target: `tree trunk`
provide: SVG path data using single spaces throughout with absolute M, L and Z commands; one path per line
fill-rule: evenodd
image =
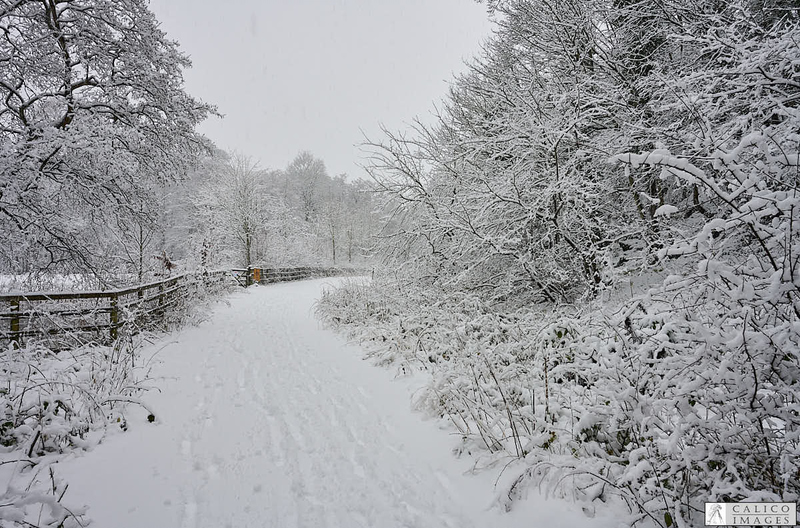
M 249 268 L 252 264 L 251 255 L 252 237 L 249 232 L 245 234 L 245 267 Z
M 139 228 L 139 238 L 138 242 L 139 247 L 138 264 L 138 282 L 140 285 L 143 281 L 143 277 L 144 245 L 144 231 L 140 221 Z

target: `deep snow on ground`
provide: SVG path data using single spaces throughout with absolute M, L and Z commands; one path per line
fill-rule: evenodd
M 177 333 L 145 350 L 144 357 L 154 356 L 157 391 L 152 391 L 143 398 L 159 415 L 156 423 L 147 423 L 145 410 L 129 408 L 129 430 L 106 436 L 105 441 L 90 452 L 73 456 L 59 465 L 58 472 L 71 484 L 65 500 L 74 505 L 88 505 L 88 515 L 98 528 L 350 527 L 611 527 L 617 524 L 611 517 L 588 519 L 576 505 L 531 494 L 527 500 L 509 514 L 492 507 L 497 471 L 471 474 L 472 460 L 451 455 L 460 438 L 410 408 L 410 397 L 420 379 L 394 379 L 394 373 L 362 361 L 363 351 L 320 325 L 313 316 L 313 305 L 324 285 L 335 281 L 328 279 L 257 287 L 232 295 L 229 306 L 218 306 L 208 321 Z

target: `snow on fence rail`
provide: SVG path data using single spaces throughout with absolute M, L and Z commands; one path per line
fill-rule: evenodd
M 154 329 L 164 325 L 169 314 L 179 314 L 187 299 L 197 295 L 200 290 L 214 294 L 237 283 L 242 286 L 354 273 L 353 269 L 301 267 L 297 268 L 254 268 L 217 271 L 200 274 L 184 274 L 150 283 L 115 290 L 101 291 L 36 293 L 13 293 L 0 295 L 0 346 L 21 345 L 32 338 L 54 350 L 67 349 L 88 342 L 110 343 L 116 340 L 123 328 L 134 332 L 145 329 Z

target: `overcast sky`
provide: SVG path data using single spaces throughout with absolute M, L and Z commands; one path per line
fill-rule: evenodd
M 361 129 L 371 137 L 377 137 L 380 122 L 397 131 L 417 116 L 426 119 L 434 102 L 443 98 L 453 74 L 464 70 L 463 62 L 476 54 L 491 28 L 484 6 L 471 0 L 229 0 L 221 3 L 204 0 L 150 0 L 150 5 L 169 37 L 179 42 L 194 64 L 185 74 L 187 92 L 217 106 L 226 117 L 209 119 L 199 129 L 224 149 L 235 150 L 258 159 L 265 168 L 284 168 L 300 150 L 307 150 L 325 161 L 331 175 L 347 173 L 353 176 L 364 176 L 358 165 L 360 154 L 356 144 L 362 141 Z

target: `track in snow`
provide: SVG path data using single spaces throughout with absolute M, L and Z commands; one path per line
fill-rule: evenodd
M 361 361 L 361 352 L 318 324 L 312 315 L 313 305 L 327 279 L 254 288 L 231 296 L 231 306 L 216 309 L 210 321 L 181 332 L 156 355 L 160 363 L 155 370 L 161 392 L 148 394 L 145 399 L 159 414 L 159 423 L 149 425 L 142 419 L 131 419 L 128 433 L 114 435 L 91 452 L 61 464 L 60 472 L 70 483 L 68 502 L 89 505 L 89 516 L 98 528 L 179 527 L 183 528 L 264 527 L 415 527 L 459 528 L 493 526 L 587 526 L 589 520 L 562 504 L 550 516 L 545 509 L 534 519 L 523 513 L 503 514 L 489 508 L 492 497 L 490 481 L 463 475 L 470 461 L 458 461 L 449 454 L 455 440 L 409 409 L 409 385 L 390 382 L 391 374 Z

